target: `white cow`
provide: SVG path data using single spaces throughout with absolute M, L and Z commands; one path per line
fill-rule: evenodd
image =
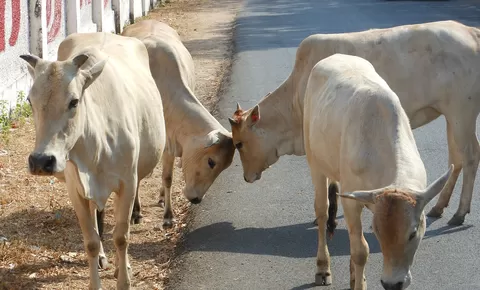
M 286 112 L 274 110 L 272 94 L 260 104 L 262 115 L 260 120 L 259 107 L 244 113 L 238 112 L 232 123 L 234 141 L 247 130 L 264 134 L 268 139 L 273 132 L 268 129 L 276 125 L 280 127 L 275 117 L 280 114 L 284 117 L 282 125 L 298 122 L 302 128 L 306 154 L 315 190 L 315 209 L 318 222 L 318 240 L 316 285 L 328 285 L 332 283 L 329 253 L 326 245 L 325 226 L 328 215 L 327 179 L 340 182 L 343 208 L 349 234 L 351 257 L 351 289 L 366 289 L 364 271 L 369 249 L 362 230 L 361 213 L 365 205 L 373 211 L 373 229 L 380 243 L 384 259 L 383 273 L 381 283 L 385 289 L 399 290 L 407 288 L 411 282 L 410 269 L 418 246 L 426 230 L 424 206 L 443 189 L 454 167 L 427 187 L 425 168 L 418 151 L 408 119 L 397 96 L 377 73 L 371 63 L 359 57 L 341 54 L 335 54 L 320 61 L 314 66 L 308 79 L 304 99 L 296 99 L 288 104 L 284 102 L 285 107 L 295 108 L 289 117 Z M 280 145 L 290 148 L 295 146 L 296 139 L 286 134 Z M 281 154 L 281 150 L 263 152 L 277 159 Z M 241 143 L 245 144 L 253 140 L 242 138 Z M 263 146 L 257 142 L 249 146 Z M 295 120 L 294 116 L 304 116 Z
M 97 264 L 106 262 L 97 229 L 95 209 L 102 211 L 111 192 L 115 192 L 115 226 L 113 238 L 116 249 L 116 265 L 117 289 L 130 289 L 130 269 L 127 252 L 129 235 L 129 223 L 135 196 L 141 180 L 152 172 L 162 155 L 165 145 L 166 134 L 161 97 L 149 70 L 148 54 L 143 44 L 136 39 L 106 33 L 70 34 L 59 46 L 57 61 L 48 61 L 32 55 L 21 55 L 27 64 L 34 81 L 28 97 L 32 107 L 36 134 L 35 147 L 28 159 L 30 172 L 35 175 L 56 175 L 66 181 L 68 192 L 82 231 L 90 269 L 90 289 L 102 289 Z
M 454 225 L 461 225 L 470 209 L 475 177 L 480 157 L 480 149 L 476 134 L 476 119 L 480 109 L 480 29 L 466 26 L 455 21 L 441 21 L 382 29 L 376 29 L 360 32 L 336 34 L 318 34 L 312 35 L 303 40 L 298 48 L 294 68 L 290 76 L 269 96 L 269 100 L 278 100 L 288 106 L 293 99 L 295 105 L 293 123 L 289 119 L 285 126 L 280 126 L 266 138 L 252 133 L 251 139 L 259 139 L 254 143 L 263 143 L 264 150 L 272 151 L 276 146 L 279 155 L 288 154 L 304 155 L 302 133 L 300 124 L 301 116 L 296 102 L 302 101 L 310 71 L 318 61 L 336 53 L 355 55 L 366 59 L 372 63 L 378 73 L 398 95 L 413 129 L 428 123 L 443 114 L 446 118 L 449 153 L 449 163 L 455 166 L 453 176 L 441 194 L 436 204 L 426 216 L 440 217 L 448 204 L 460 172 L 463 168 L 463 184 L 459 207 L 447 224 Z M 244 162 L 245 178 L 251 182 L 259 178 L 262 170 L 276 160 L 276 155 L 259 155 L 263 157 L 251 162 Z M 283 143 L 283 137 L 297 136 L 293 147 Z M 282 113 L 275 117 L 275 123 L 283 124 L 286 122 Z M 244 144 L 250 156 L 254 149 L 250 145 Z M 243 160 L 247 158 L 244 152 Z
M 194 95 L 195 83 L 195 75 L 193 59 L 175 30 L 166 24 L 155 20 L 143 20 L 129 26 L 123 31 L 122 35 L 138 38 L 144 43 L 147 48 L 150 58 L 150 68 L 163 100 L 167 137 L 166 149 L 163 155 L 162 164 L 163 171 L 162 176 L 163 182 L 161 192 L 161 201 L 165 200 L 164 219 L 163 227 L 171 227 L 173 216 L 170 191 L 172 183 L 174 158 L 180 157 L 185 180 L 184 195 L 194 204 L 200 203 L 204 195 L 222 171 L 229 167 L 232 161 L 235 150 L 230 132 L 223 127 L 207 110 Z M 133 214 L 141 212 L 138 198 Z

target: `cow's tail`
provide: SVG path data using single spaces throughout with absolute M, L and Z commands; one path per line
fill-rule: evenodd
M 337 226 L 337 223 L 336 218 L 338 206 L 338 197 L 337 193 L 339 192 L 338 183 L 334 181 L 331 181 L 328 188 L 328 196 L 329 204 L 328 213 L 327 228 L 327 232 L 330 238 L 332 238 L 334 234 L 334 232 Z
M 96 211 L 97 219 L 97 225 L 100 239 L 102 239 L 103 235 L 104 227 L 105 209 L 102 211 Z

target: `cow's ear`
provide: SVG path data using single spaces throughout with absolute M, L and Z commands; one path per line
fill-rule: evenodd
M 85 82 L 83 86 L 83 89 L 85 89 L 92 84 L 95 80 L 102 72 L 108 60 L 108 58 L 107 58 L 97 62 L 91 66 L 81 69 L 81 71 L 85 78 Z M 88 56 L 84 54 L 80 54 L 73 59 L 73 63 L 78 69 L 87 61 L 89 57 Z
M 248 125 L 251 126 L 255 125 L 260 119 L 260 110 L 258 105 L 256 105 L 252 110 L 247 118 Z
M 26 55 L 20 55 L 20 59 L 21 58 L 27 62 L 27 66 L 29 73 L 33 79 L 35 76 L 35 68 L 37 64 L 41 61 L 41 58 L 37 56 L 29 54 L 24 54 Z
M 211 147 L 211 146 L 215 145 L 220 144 L 225 141 L 230 139 L 231 141 L 231 134 L 230 132 L 224 133 L 219 130 L 214 130 L 207 134 L 205 142 L 205 148 Z

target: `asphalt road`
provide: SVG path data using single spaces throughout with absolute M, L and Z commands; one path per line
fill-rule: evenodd
M 191 229 L 186 238 L 185 250 L 171 280 L 170 289 L 307 289 L 313 287 L 317 241 L 316 227 L 311 224 L 314 218 L 313 189 L 305 157 L 284 156 L 255 183 L 249 184 L 244 181 L 237 153 L 234 162 L 217 180 L 202 203 L 196 207 Z M 296 49 L 301 40 L 313 33 L 345 32 L 440 20 L 454 19 L 468 25 L 480 26 L 480 1 L 396 1 L 370 0 L 247 0 L 244 9 L 239 15 L 235 38 L 237 46 L 230 87 L 220 103 L 223 125 L 230 128 L 226 120 L 233 112 L 238 100 L 244 109 L 251 107 L 268 92 L 274 90 L 288 75 L 292 68 Z M 480 288 L 480 172 L 475 185 L 472 209 L 463 226 L 455 228 L 448 227 L 447 222 L 454 213 L 458 205 L 462 176 L 457 183 L 450 207 L 446 209 L 443 219 L 429 221 L 426 235 L 417 253 L 412 272 L 413 282 L 409 289 L 436 289 L 474 290 Z M 444 117 L 414 131 L 416 141 L 427 170 L 429 183 L 446 171 L 448 159 Z M 338 214 L 339 224 L 335 236 L 328 244 L 331 255 L 333 285 L 317 289 L 349 289 L 349 242 L 341 207 Z M 370 228 L 372 215 L 365 209 L 363 219 L 366 238 L 371 249 L 366 274 L 369 289 L 382 289 L 380 282 L 382 258 L 378 243 Z M 436 199 L 426 209 L 430 209 Z

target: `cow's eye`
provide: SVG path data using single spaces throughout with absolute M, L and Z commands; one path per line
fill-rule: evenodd
M 70 101 L 69 105 L 69 109 L 72 109 L 77 107 L 78 105 L 79 100 L 78 99 L 74 99 Z
M 241 149 L 243 147 L 243 143 L 241 142 L 238 143 L 234 146 L 238 149 Z
M 210 157 L 208 160 L 208 164 L 211 169 L 213 169 L 214 168 L 216 164 L 215 161 L 213 161 Z

